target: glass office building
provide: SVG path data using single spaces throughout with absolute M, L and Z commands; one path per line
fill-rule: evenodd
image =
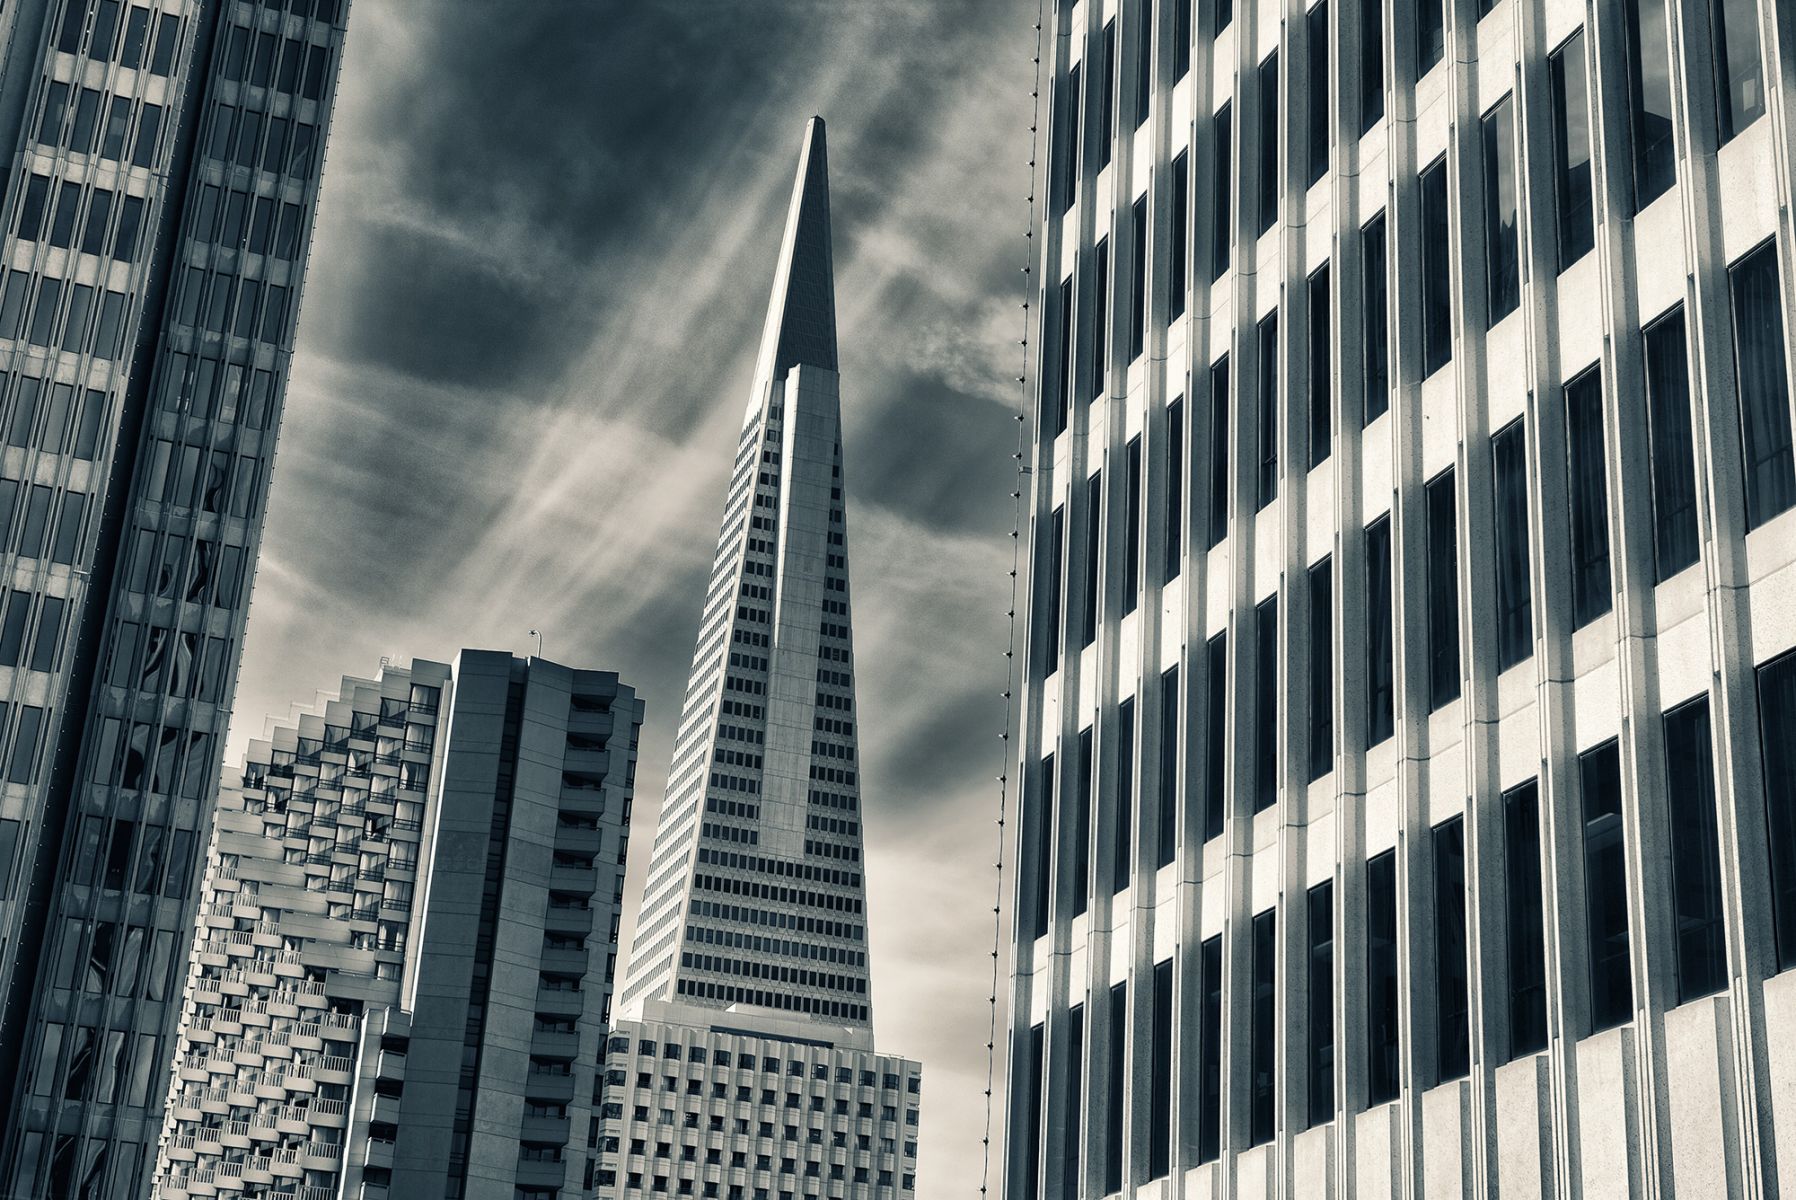
M 346 21 L 344 0 L 21 0 L 0 10 L 0 134 L 9 150 L 0 206 L 0 591 L 0 1076 L 0 1195 L 141 1198 L 148 1187 L 178 994 L 243 631 Z

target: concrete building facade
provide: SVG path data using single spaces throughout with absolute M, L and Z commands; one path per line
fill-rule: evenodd
M 807 126 L 751 393 L 742 427 L 617 1023 L 609 1041 L 594 1173 L 597 1196 L 629 1200 L 665 1193 L 745 1200 L 913 1196 L 921 1070 L 873 1048 L 868 941 L 826 148 L 823 121 Z
M 1796 469 L 1790 384 L 1796 140 L 1792 9 L 1776 0 L 1320 0 L 1081 0 L 1046 6 L 1044 157 L 1033 329 L 1039 396 L 1031 478 L 1032 528 L 1004 1186 L 1007 1197 L 1766 1196 L 1796 1189 L 1796 871 Z
M 250 744 L 241 780 L 221 797 L 186 988 L 153 1193 L 160 1200 L 199 1196 L 375 1200 L 405 1196 L 549 1200 L 583 1192 L 582 1155 L 565 1153 L 588 1129 L 610 998 L 641 702 L 614 675 L 488 651 L 462 651 L 452 667 L 420 661 L 369 680 L 345 679 L 340 695 Z
M 22 0 L 0 9 L 0 134 L 8 166 L 0 212 L 0 576 L 0 1011 L 0 1195 L 141 1198 L 148 1185 L 177 998 L 244 627 L 346 19 L 344 0 Z

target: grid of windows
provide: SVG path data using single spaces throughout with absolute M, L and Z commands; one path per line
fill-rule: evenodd
M 1121 45 L 1124 87 L 1136 86 L 1142 20 L 1183 89 L 1149 88 L 1156 117 L 1074 167 L 1077 220 L 1052 211 L 1039 230 L 1041 322 L 1108 233 L 1130 237 L 1146 204 L 1148 277 L 1177 280 L 1179 296 L 1147 295 L 1141 353 L 1059 431 L 1059 343 L 1040 342 L 1042 425 L 1031 464 L 1036 546 L 1052 542 L 1057 512 L 1078 525 L 1085 479 L 1143 468 L 1142 572 L 1108 551 L 1100 595 L 1141 588 L 1124 613 L 1103 614 L 1089 653 L 1030 659 L 1024 763 L 1069 753 L 1084 723 L 1116 721 L 1125 701 L 1160 707 L 1132 727 L 1145 805 L 1176 781 L 1155 871 L 1136 872 L 1128 906 L 1078 928 L 1052 921 L 1015 966 L 1014 1002 L 1055 1026 L 1070 1006 L 1126 979 L 1138 1000 L 1152 988 L 1142 968 L 1173 946 L 1179 1062 L 1194 1084 L 1178 1092 L 1171 1174 L 1257 1153 L 1291 1195 L 1322 1190 L 1285 1143 L 1338 1120 L 1387 1120 L 1404 1171 L 1439 1136 L 1479 1138 L 1506 1119 L 1542 1130 L 1541 1161 L 1568 1151 L 1541 1090 L 1488 1085 L 1489 1072 L 1546 1070 L 1616 1024 L 1659 1054 L 1692 1023 L 1660 1018 L 1723 992 L 1755 1023 L 1777 968 L 1796 964 L 1796 799 L 1786 796 L 1796 640 L 1796 441 L 1791 378 L 1792 218 L 1770 198 L 1796 189 L 1782 144 L 1775 0 L 1722 0 L 1697 12 L 1654 0 L 1525 20 L 1513 1 L 1345 0 L 1273 10 L 1198 6 L 1193 19 L 1154 3 L 1058 6 L 1049 72 L 1056 98 Z M 1472 1077 L 1464 1128 L 1400 1135 L 1428 1088 Z M 1035 587 L 1030 619 L 1065 626 L 1048 577 Z M 1665 1103 L 1660 1080 L 1628 1076 L 1628 1104 Z M 1131 1053 L 1130 1103 L 1145 1107 L 1149 1078 Z M 1063 1128 L 1070 1097 L 1050 1086 L 1043 1115 Z M 1122 1172 L 1123 1195 L 1146 1179 L 1145 1149 Z M 1065 322 L 1087 340 L 1100 298 Z M 1688 1133 L 1656 1130 L 1670 1161 Z M 1779 172 L 1758 194 L 1729 181 Z M 1427 994 L 1392 1009 L 1398 981 Z M 1727 1119 L 1762 1121 L 1747 1099 Z M 1074 363 L 1105 353 L 1081 339 Z

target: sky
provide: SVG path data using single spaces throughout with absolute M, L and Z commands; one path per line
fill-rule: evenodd
M 355 0 L 236 703 L 230 755 L 275 717 L 391 660 L 450 659 L 463 645 L 532 653 L 538 628 L 548 659 L 617 673 L 645 699 L 627 907 L 639 898 L 805 118 L 818 112 L 828 123 L 876 1033 L 880 1047 L 924 1063 L 920 1196 L 978 1195 L 988 1013 L 997 775 L 1002 769 L 1010 554 L 1035 4 L 1013 0 Z

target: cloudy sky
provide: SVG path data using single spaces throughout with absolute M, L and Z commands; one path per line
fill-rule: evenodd
M 648 702 L 638 779 L 631 901 L 652 833 L 804 120 L 815 111 L 828 119 L 878 1040 L 925 1063 L 921 1195 L 974 1195 L 979 1172 L 996 772 L 1000 758 L 1014 405 L 1034 3 L 1004 0 L 356 0 L 237 704 L 234 751 L 272 715 L 390 657 L 448 659 L 463 645 L 530 651 L 536 627 L 556 661 L 618 671 Z

